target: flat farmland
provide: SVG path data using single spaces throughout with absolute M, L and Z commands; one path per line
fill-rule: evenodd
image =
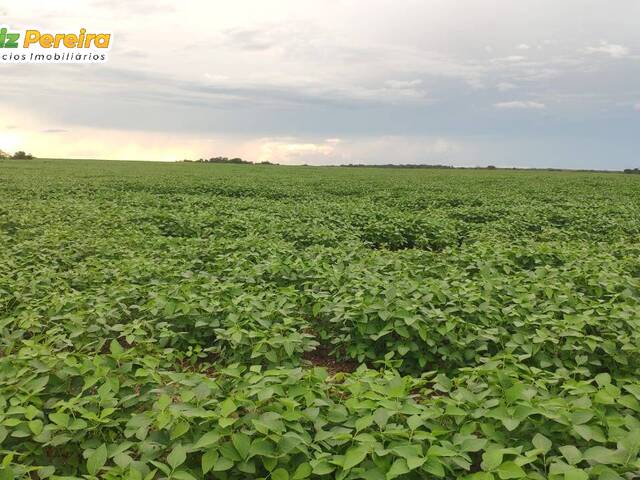
M 171 479 L 457 479 L 631 479 L 640 477 L 640 180 L 636 175 L 533 171 L 304 167 L 53 160 L 1 160 L 0 169 L 0 478 Z

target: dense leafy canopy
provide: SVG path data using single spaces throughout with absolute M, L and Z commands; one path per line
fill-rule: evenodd
M 640 184 L 635 176 L 608 174 L 432 170 L 394 170 L 34 160 L 28 163 L 4 160 L 0 170 L 0 478 L 246 479 L 299 480 L 310 478 L 366 479 L 421 478 L 518 479 L 623 479 L 640 477 Z

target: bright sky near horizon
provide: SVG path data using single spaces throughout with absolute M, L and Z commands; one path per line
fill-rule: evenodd
M 19 29 L 31 28 L 72 33 L 84 27 L 91 31 L 110 30 L 115 35 L 107 64 L 71 65 L 0 65 L 3 83 L 0 93 L 0 150 L 26 150 L 43 157 L 170 160 L 217 156 L 239 156 L 248 160 L 295 164 L 388 163 L 438 163 L 465 166 L 484 165 L 614 169 L 640 166 L 640 2 L 635 0 L 314 0 L 238 0 L 224 2 L 207 0 L 62 0 L 0 2 L 0 23 Z

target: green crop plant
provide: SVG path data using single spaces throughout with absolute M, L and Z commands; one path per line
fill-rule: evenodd
M 640 182 L 630 175 L 531 171 L 362 169 L 46 160 L 0 161 L 0 479 L 252 479 L 275 480 L 332 479 L 607 480 L 640 478 Z

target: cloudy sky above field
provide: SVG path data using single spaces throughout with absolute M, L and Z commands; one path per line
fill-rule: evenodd
M 3 81 L 0 93 L 0 150 L 30 150 L 38 156 L 165 160 L 218 156 L 240 156 L 249 160 L 318 164 L 363 163 L 424 163 L 614 169 L 640 166 L 640 2 L 633 0 L 322 0 L 237 0 L 230 2 L 203 0 L 60 0 L 53 2 L 22 0 L 18 2 L 0 1 L 0 22 L 17 29 L 34 27 L 72 33 L 82 27 L 115 32 L 108 63 L 101 65 L 0 65 Z

